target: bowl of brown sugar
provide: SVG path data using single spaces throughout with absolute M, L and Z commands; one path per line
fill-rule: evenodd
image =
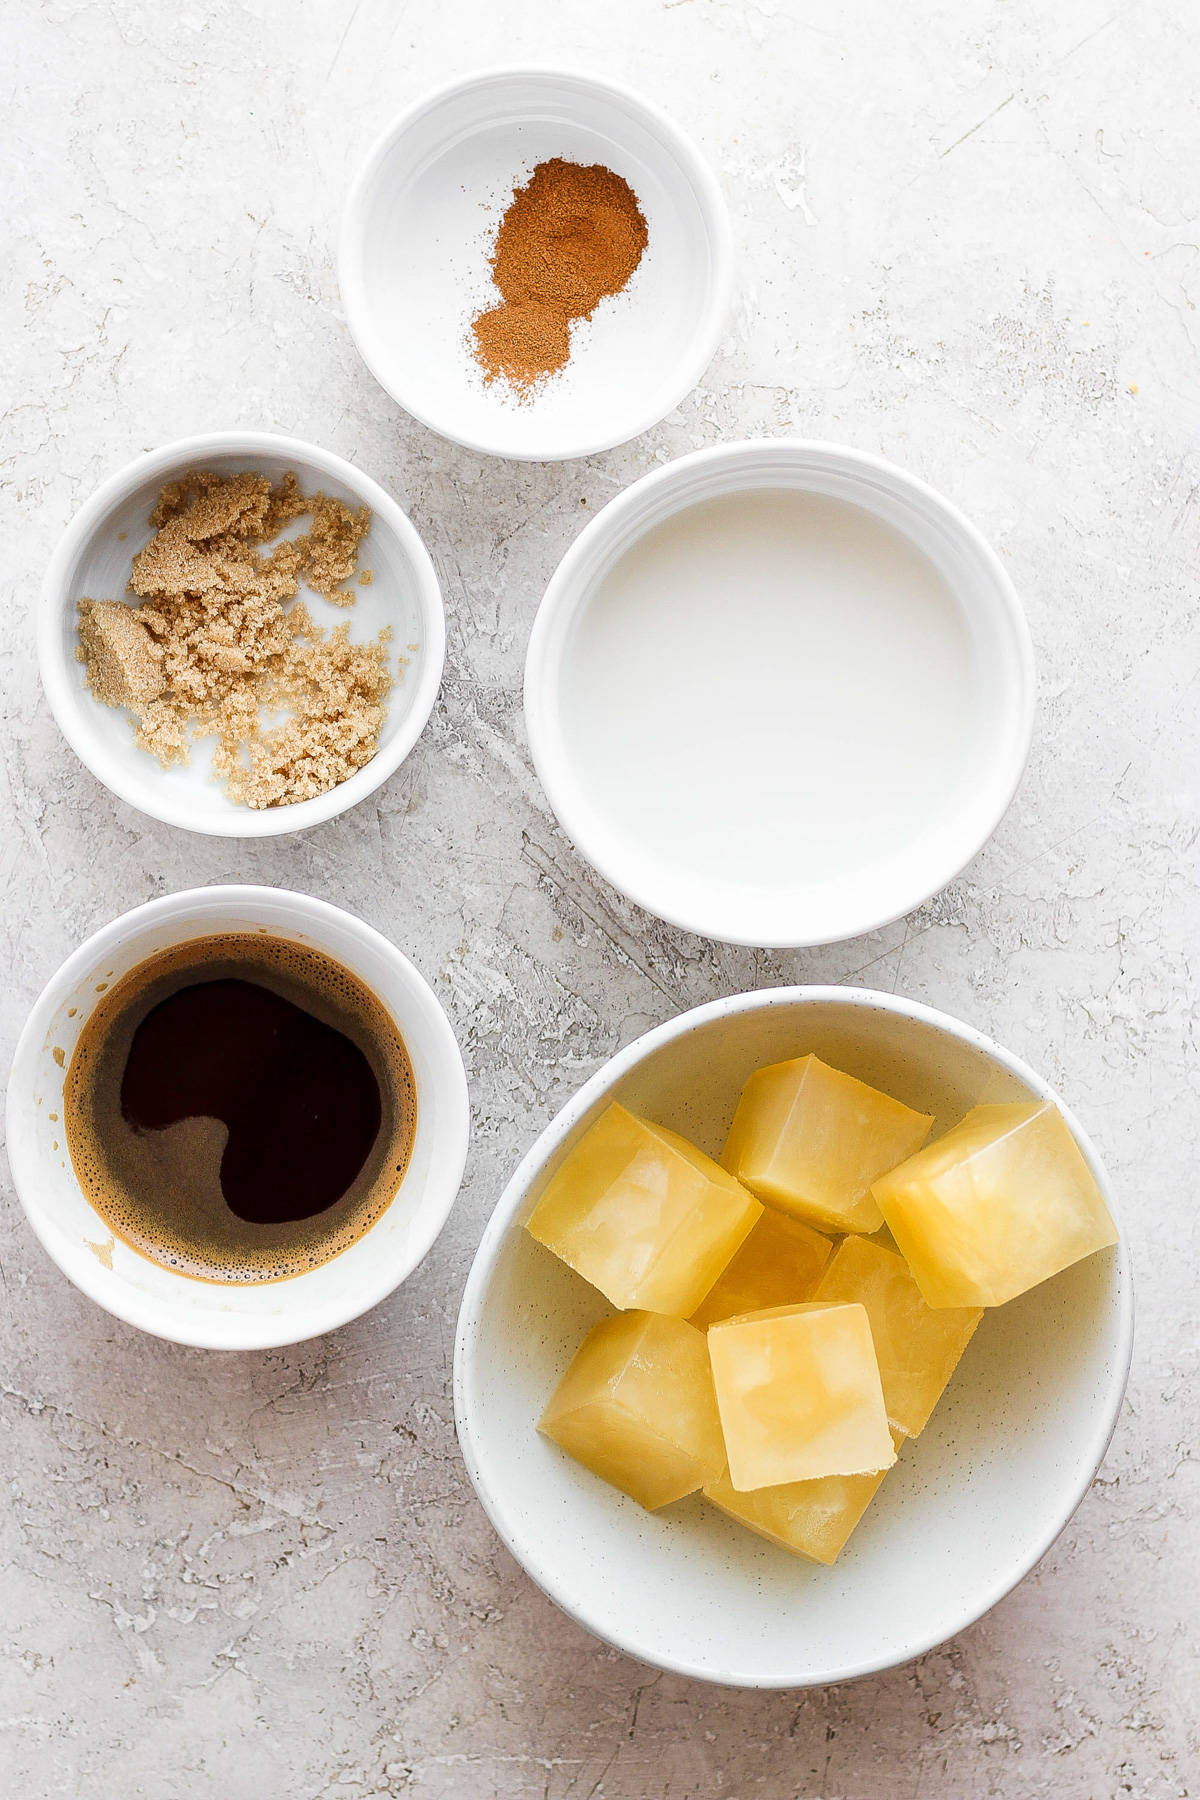
M 198 832 L 235 837 L 272 836 L 322 823 L 373 793 L 404 760 L 424 728 L 440 686 L 445 640 L 444 611 L 434 567 L 417 531 L 394 500 L 374 481 L 335 455 L 300 441 L 259 433 L 223 433 L 184 440 L 140 457 L 101 486 L 71 522 L 47 570 L 40 605 L 38 643 L 43 684 L 58 724 L 82 761 L 114 794 L 153 817 Z
M 578 74 L 547 69 L 498 69 L 457 82 L 412 106 L 376 143 L 347 196 L 338 270 L 347 321 L 364 359 L 382 385 L 406 410 L 441 435 L 484 453 L 523 460 L 558 460 L 597 453 L 635 437 L 671 411 L 699 381 L 717 346 L 729 308 L 732 262 L 730 227 L 720 187 L 698 150 L 669 118 L 626 88 Z

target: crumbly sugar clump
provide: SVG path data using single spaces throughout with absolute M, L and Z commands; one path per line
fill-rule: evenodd
M 80 649 L 87 667 L 89 685 L 98 698 L 108 705 L 140 711 L 158 699 L 166 685 L 162 648 L 139 620 L 134 610 L 121 602 L 83 600 L 79 606 Z
M 322 493 L 306 496 L 290 471 L 276 486 L 254 472 L 227 476 L 197 470 L 164 487 L 149 521 L 156 533 L 134 557 L 128 589 L 142 604 L 84 598 L 79 603 L 79 658 L 96 699 L 133 712 L 135 741 L 165 765 L 187 761 L 193 734 L 216 733 L 214 771 L 232 798 L 256 808 L 288 804 L 324 793 L 366 764 L 376 752 L 390 686 L 386 628 L 372 644 L 351 644 L 347 625 L 325 634 L 296 597 L 301 581 L 337 606 L 351 607 L 359 547 L 369 527 L 370 515 Z M 309 532 L 263 549 L 280 531 L 307 515 Z M 280 723 L 264 724 L 263 711 L 285 714 Z

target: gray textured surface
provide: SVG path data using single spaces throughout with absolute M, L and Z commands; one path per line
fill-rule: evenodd
M 293 885 L 351 906 L 412 954 L 446 1003 L 469 1061 L 477 1137 L 452 1224 L 404 1292 L 336 1336 L 269 1356 L 219 1358 L 142 1339 L 79 1298 L 39 1251 L 6 1188 L 2 1203 L 0 1758 L 6 1791 L 38 1796 L 536 1797 L 547 1800 L 1032 1795 L 1180 1797 L 1198 1783 L 1196 1346 L 1197 552 L 1197 23 L 1192 6 L 864 0 L 635 0 L 423 7 L 401 1 L 12 2 L 4 18 L 5 189 L 15 228 L 3 303 L 4 763 L 2 1005 L 6 1047 L 42 981 L 85 933 L 134 903 L 175 887 L 234 878 Z M 579 1081 L 636 1032 L 693 1003 L 749 986 L 817 978 L 894 988 L 967 1017 L 1046 1070 L 1091 1128 L 1116 1173 L 1139 1266 L 1140 1337 L 1128 1404 L 1107 1464 L 1074 1523 L 1034 1577 L 959 1641 L 883 1678 L 807 1696 L 731 1694 L 649 1674 L 591 1641 L 535 1592 L 495 1541 L 457 1462 L 449 1392 L 453 1319 L 473 1244 L 516 1156 Z M 953 889 L 887 932 L 822 953 L 777 956 L 725 949 L 657 926 L 598 883 L 553 825 L 526 760 L 519 700 L 522 648 L 543 583 L 584 516 L 655 461 L 724 436 L 792 430 L 846 440 L 900 459 L 967 508 L 991 536 L 1024 594 L 1040 661 L 1038 744 L 1020 797 L 994 840 Z M 441 706 L 413 758 L 373 802 L 303 839 L 240 848 L 159 828 L 110 798 L 74 761 L 38 694 L 28 614 L 51 543 L 93 484 L 136 452 L 184 433 L 239 424 L 309 436 L 363 464 L 406 505 L 435 554 L 450 607 L 450 661 Z M 348 172 L 398 105 L 466 66 L 519 57 L 567 60 L 632 79 L 691 126 L 722 173 L 735 218 L 743 285 L 735 322 L 701 389 L 663 426 L 626 449 L 573 467 L 504 467 L 452 449 L 402 417 L 358 362 L 340 317 L 330 246 Z

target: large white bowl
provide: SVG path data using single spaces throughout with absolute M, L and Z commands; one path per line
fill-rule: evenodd
M 401 765 L 425 727 L 440 686 L 445 646 L 445 617 L 436 573 L 421 538 L 398 504 L 374 480 L 340 457 L 304 441 L 258 432 L 221 432 L 176 441 L 134 460 L 102 484 L 73 518 L 55 551 L 43 582 L 38 620 L 38 654 L 43 685 L 58 724 L 80 759 L 113 793 L 153 818 L 200 833 L 240 838 L 273 836 L 299 830 L 333 819 L 376 790 Z M 353 609 L 340 609 L 301 589 L 315 620 L 326 627 L 349 624 L 352 641 L 367 641 L 390 625 L 392 669 L 399 653 L 405 665 L 389 696 L 378 751 L 366 765 L 328 793 L 289 805 L 257 810 L 231 800 L 210 776 L 212 739 L 197 744 L 188 763 L 165 768 L 134 742 L 128 713 L 102 705 L 88 690 L 76 654 L 79 599 L 125 599 L 131 559 L 152 535 L 148 522 L 162 485 L 198 468 L 227 475 L 250 470 L 276 480 L 294 470 L 305 493 L 320 490 L 371 512 L 371 525 L 360 549 L 359 566 L 374 573 L 371 586 L 357 586 Z
M 925 483 L 877 457 L 823 442 L 767 438 L 705 449 L 656 469 L 614 498 L 582 531 L 557 568 L 536 615 L 526 658 L 525 709 L 532 759 L 560 823 L 591 863 L 634 901 L 682 928 L 724 941 L 792 948 L 861 935 L 912 910 L 957 874 L 986 841 L 1010 802 L 1028 755 L 1034 708 L 1033 658 L 1026 622 L 1009 578 L 973 524 Z
M 86 940 L 53 975 L 33 1007 L 17 1045 L 8 1088 L 6 1126 L 13 1181 L 32 1228 L 58 1267 L 88 1296 L 124 1321 L 166 1339 L 207 1349 L 254 1350 L 297 1342 L 337 1328 L 383 1300 L 412 1272 L 434 1242 L 458 1193 L 469 1141 L 469 1104 L 462 1058 L 448 1020 L 425 979 L 389 940 L 350 913 L 309 896 L 265 886 L 215 886 L 164 896 L 123 915 Z M 264 931 L 316 948 L 351 970 L 391 1013 L 408 1051 L 415 1079 L 417 1121 L 412 1150 L 394 1198 L 365 1234 L 329 1261 L 284 1281 L 242 1285 L 196 1280 L 149 1259 L 115 1237 L 87 1199 L 75 1175 L 62 1127 L 64 1083 L 74 1049 L 100 992 L 161 950 L 212 934 Z
M 717 346 L 729 307 L 733 251 L 727 213 L 717 180 L 689 138 L 663 113 L 626 87 L 572 71 L 504 67 L 456 81 L 409 107 L 373 146 L 347 197 L 340 240 L 339 278 L 347 322 L 363 357 L 382 386 L 411 414 L 445 437 L 484 453 L 515 459 L 555 460 L 594 454 L 638 435 L 671 411 L 700 379 Z M 573 327 L 571 363 L 525 399 L 516 398 L 503 380 L 486 385 L 471 350 L 470 320 L 498 301 L 487 260 L 495 227 L 513 194 L 537 163 L 552 157 L 607 166 L 633 187 L 647 221 L 649 244 L 625 291 L 601 302 L 591 320 Z
M 602 1108 L 614 1098 L 718 1152 L 742 1083 L 756 1066 L 810 1050 L 935 1116 L 941 1131 L 979 1100 L 1057 1097 L 1033 1070 L 965 1024 L 895 996 L 839 988 L 790 988 L 744 995 L 699 1007 L 650 1032 L 613 1058 L 555 1118 L 520 1165 L 489 1222 L 467 1284 L 456 1337 L 455 1398 L 460 1446 L 477 1493 L 508 1548 L 545 1592 L 588 1629 L 646 1663 L 713 1682 L 760 1687 L 804 1686 L 848 1680 L 911 1659 L 970 1625 L 1028 1573 L 1072 1517 L 1105 1454 L 1124 1392 L 1132 1344 L 1132 1287 L 1127 1248 L 1101 1252 L 985 1318 L 928 1427 L 906 1448 L 840 1560 L 828 1569 L 787 1556 L 695 1498 L 651 1516 L 538 1436 L 534 1424 L 589 1324 L 608 1310 L 598 1294 L 522 1229 L 550 1174 Z M 1065 1107 L 1061 1108 L 1111 1205 L 1107 1177 L 1085 1135 Z

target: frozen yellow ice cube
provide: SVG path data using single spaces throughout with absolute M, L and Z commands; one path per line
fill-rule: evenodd
M 1117 1231 L 1080 1149 L 1054 1104 L 974 1106 L 960 1125 L 873 1184 L 882 1212 L 930 1307 L 996 1307 L 1118 1239 Z
M 637 1310 L 604 1319 L 589 1332 L 540 1419 L 538 1429 L 585 1466 L 647 1508 L 652 1510 L 685 1496 L 715 1478 L 724 1465 L 724 1450 L 704 1336 L 686 1321 Z
M 904 1258 L 870 1239 L 851 1235 L 842 1241 L 821 1278 L 812 1298 L 822 1302 L 858 1301 L 866 1308 L 877 1358 L 885 1404 L 891 1425 L 912 1438 L 920 1434 L 982 1316 L 981 1308 L 929 1308 Z
M 1100 1248 L 1114 1244 L 1118 1235 L 1103 1198 L 1071 1132 L 1055 1107 L 1049 1103 L 977 1105 L 955 1128 L 877 1182 L 874 1191 L 892 1233 L 931 1308 L 990 1306 L 1004 1303 Z
M 834 1248 L 830 1239 L 782 1213 L 768 1207 L 691 1318 L 700 1329 L 739 1314 L 809 1300 Z
M 614 1102 L 579 1140 L 549 1183 L 528 1221 L 527 1230 L 602 1292 L 614 1305 L 688 1317 L 697 1307 L 763 1212 L 757 1200 L 719 1165 L 674 1132 L 638 1117 Z
M 883 1222 L 870 1190 L 874 1180 L 912 1154 L 927 1136 L 932 1120 L 863 1082 L 808 1056 L 758 1069 L 744 1087 L 721 1159 L 723 1165 L 763 1201 L 823 1230 L 870 1233 Z
M 703 1489 L 705 1497 L 732 1518 L 783 1549 L 826 1565 L 833 1564 L 864 1514 L 888 1471 L 881 1470 L 871 1473 L 788 1483 L 742 1493 L 733 1488 L 726 1473 Z M 899 1451 L 904 1434 L 892 1431 L 894 1450 Z
M 765 1309 L 711 1326 L 707 1337 L 731 1483 L 739 1491 L 828 1476 L 865 1473 L 887 1468 L 895 1460 L 868 1317 L 862 1305 L 809 1303 Z

